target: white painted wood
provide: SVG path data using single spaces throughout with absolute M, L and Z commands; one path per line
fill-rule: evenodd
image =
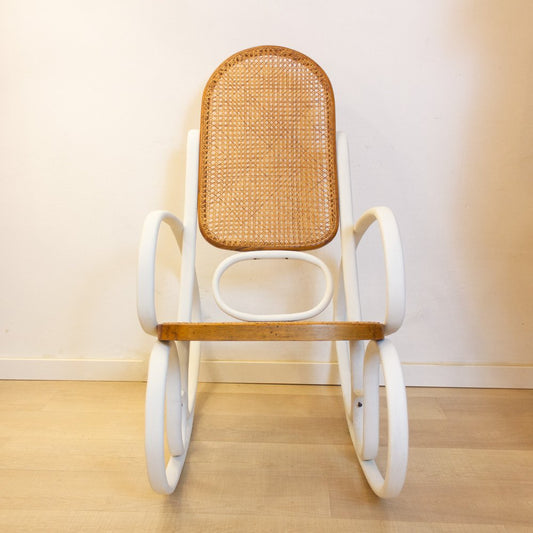
M 333 281 L 331 273 L 329 269 L 321 259 L 308 253 L 296 251 L 266 250 L 258 251 L 242 252 L 238 254 L 231 255 L 221 262 L 213 274 L 212 289 L 215 300 L 220 308 L 229 315 L 241 320 L 250 321 L 296 321 L 309 319 L 321 313 L 328 306 L 331 301 L 333 293 Z M 307 262 L 319 268 L 322 272 L 324 276 L 325 282 L 324 294 L 318 303 L 310 309 L 304 311 L 292 313 L 266 314 L 259 314 L 246 312 L 235 309 L 228 305 L 221 295 L 220 286 L 220 280 L 225 271 L 234 264 L 238 262 L 256 260 L 261 260 L 264 259 L 283 259 Z
M 147 384 L 145 408 L 145 447 L 148 477 L 150 484 L 155 491 L 161 494 L 170 494 L 174 491 L 183 470 L 191 437 L 194 411 L 189 409 L 187 390 L 188 376 L 180 371 L 182 364 L 181 358 L 187 354 L 179 354 L 173 342 L 168 343 L 156 342 L 151 354 Z M 165 441 L 167 442 L 170 455 L 168 462 L 165 457 Z
M 137 284 L 137 309 L 139 321 L 144 331 L 153 336 L 157 336 L 157 326 L 159 322 L 157 318 L 155 299 L 156 293 L 155 279 L 156 263 L 156 254 L 159 232 L 163 222 L 171 229 L 180 250 L 182 246 L 184 228 L 182 221 L 171 213 L 163 211 L 154 211 L 147 216 L 143 227 L 139 249 Z
M 347 420 L 352 440 L 361 466 L 370 485 L 375 493 L 382 498 L 389 498 L 397 496 L 403 487 L 407 470 L 408 450 L 408 424 L 407 401 L 402 371 L 398 356 L 393 344 L 387 339 L 377 342 L 370 342 L 366 349 L 363 369 L 364 375 L 364 387 L 363 392 L 353 410 L 353 416 Z M 384 475 L 380 470 L 376 461 L 379 447 L 380 421 L 379 395 L 380 367 L 383 371 L 387 408 L 387 459 Z
M 377 222 L 380 230 L 385 262 L 386 282 L 386 303 L 385 316 L 383 320 L 385 334 L 389 335 L 397 331 L 402 325 L 405 315 L 406 306 L 404 262 L 402 248 L 398 226 L 394 215 L 388 207 L 380 206 L 365 211 L 357 221 L 353 230 L 356 249 L 363 236 L 373 223 Z M 345 252 L 343 249 L 343 257 Z
M 366 478 L 374 493 L 383 498 L 397 497 L 403 487 L 407 469 L 408 447 L 408 420 L 405 388 L 400 360 L 392 342 L 388 338 L 378 342 L 366 343 L 366 354 L 362 357 L 363 342 L 335 342 L 339 374 L 347 423 L 354 448 Z M 361 307 L 357 268 L 358 246 L 363 236 L 374 222 L 378 223 L 385 262 L 385 280 L 386 302 L 384 329 L 386 335 L 397 331 L 403 322 L 405 311 L 405 281 L 402 246 L 396 221 L 391 209 L 384 207 L 374 207 L 364 212 L 354 225 L 352 208 L 350 167 L 346 135 L 338 133 L 337 161 L 340 197 L 341 221 L 341 246 L 342 254 L 340 280 L 335 297 L 335 315 L 337 320 L 358 320 L 361 315 Z M 380 367 L 383 371 L 383 380 L 387 393 L 387 407 L 388 439 L 386 471 L 382 474 L 376 462 L 379 443 L 379 430 L 380 420 L 379 397 Z
M 146 391 L 145 440 L 146 461 L 149 480 L 153 489 L 160 494 L 171 494 L 177 486 L 186 458 L 191 436 L 199 372 L 200 342 L 160 342 L 156 340 L 150 356 Z M 157 336 L 156 287 L 155 281 L 156 253 L 160 227 L 163 222 L 170 226 L 181 254 L 180 281 L 178 299 L 178 321 L 199 320 L 201 316 L 199 292 L 195 266 L 197 219 L 197 198 L 199 139 L 199 130 L 193 130 L 188 133 L 185 195 L 186 203 L 183 223 L 173 214 L 163 211 L 152 212 L 147 216 L 143 229 L 139 253 L 137 310 L 140 323 L 146 333 Z M 165 455 L 165 441 L 170 455 L 168 462 Z
M 163 223 L 167 224 L 171 229 L 182 257 L 181 264 L 178 317 L 179 322 L 190 320 L 193 312 L 193 307 L 196 303 L 197 313 L 199 317 L 199 303 L 198 284 L 195 270 L 197 219 L 197 195 L 199 144 L 199 130 L 192 130 L 188 133 L 185 196 L 186 201 L 184 219 L 184 223 L 170 212 L 160 210 L 152 212 L 146 217 L 141 236 L 138 259 L 137 290 L 137 310 L 140 323 L 145 332 L 153 336 L 157 335 L 156 327 L 158 323 L 155 300 L 156 292 L 155 280 L 156 266 L 156 254 L 160 229 Z

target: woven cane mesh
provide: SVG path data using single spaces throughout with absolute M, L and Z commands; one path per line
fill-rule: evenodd
M 233 55 L 216 70 L 208 82 L 203 95 L 200 142 L 200 163 L 198 211 L 201 232 L 208 241 L 219 247 L 238 250 L 281 249 L 300 250 L 320 247 L 333 238 L 338 228 L 338 207 L 335 153 L 335 118 L 333 93 L 327 76 L 317 64 L 302 54 L 285 48 L 266 46 L 249 49 Z

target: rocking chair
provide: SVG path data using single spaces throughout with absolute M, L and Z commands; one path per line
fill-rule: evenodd
M 165 211 L 151 212 L 144 224 L 139 252 L 138 313 L 143 330 L 157 338 L 150 357 L 146 395 L 146 424 L 145 443 L 149 481 L 156 493 L 172 494 L 180 478 L 191 437 L 199 370 L 201 341 L 335 341 L 342 393 L 348 426 L 359 462 L 371 488 L 379 497 L 394 497 L 401 491 L 406 475 L 408 448 L 407 405 L 401 367 L 396 350 L 386 336 L 398 330 L 403 321 L 405 304 L 402 248 L 394 215 L 387 207 L 370 208 L 354 225 L 351 201 L 351 184 L 346 136 L 335 131 L 334 97 L 328 77 L 314 61 L 296 51 L 276 46 L 262 46 L 241 51 L 222 63 L 208 81 L 203 96 L 200 129 L 188 133 L 184 221 Z M 326 281 L 324 298 L 310 310 L 294 313 L 259 315 L 232 308 L 222 297 L 218 284 L 223 273 L 237 261 L 283 258 L 312 263 L 323 271 Z M 387 303 L 383 323 L 361 321 L 355 252 L 364 233 L 376 221 L 379 227 L 384 251 Z M 163 222 L 171 228 L 181 252 L 179 307 L 176 323 L 159 323 L 155 308 L 155 254 L 159 231 Z M 238 251 L 220 264 L 213 275 L 213 294 L 222 311 L 240 320 L 209 324 L 201 321 L 199 293 L 195 270 L 197 224 L 204 238 L 215 247 Z M 379 445 L 379 372 L 381 365 L 386 391 L 388 430 L 386 469 L 383 475 L 376 463 Z M 322 260 L 307 252 L 329 243 L 340 232 L 342 256 L 336 281 Z M 335 320 L 330 322 L 309 321 L 334 300 Z M 165 459 L 165 433 L 170 459 Z

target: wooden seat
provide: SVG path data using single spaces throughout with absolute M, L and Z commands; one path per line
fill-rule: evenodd
M 363 340 L 380 340 L 384 339 L 383 325 L 376 322 L 235 322 L 213 323 L 163 323 L 157 326 L 158 340 L 163 341 L 312 341 Z

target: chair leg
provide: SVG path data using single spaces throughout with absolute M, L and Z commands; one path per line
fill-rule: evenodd
M 352 416 L 347 413 L 349 429 L 359 461 L 369 485 L 378 496 L 385 498 L 397 496 L 402 489 L 406 476 L 408 452 L 408 427 L 407 404 L 401 365 L 395 348 L 389 339 L 376 342 L 372 340 L 368 345 L 365 353 L 363 369 L 363 394 L 357 397 Z M 379 444 L 379 372 L 380 362 L 383 369 L 387 401 L 388 437 L 387 462 L 384 477 L 380 471 L 375 460 L 378 452 Z
M 148 475 L 151 486 L 157 493 L 170 494 L 175 490 L 183 468 L 191 437 L 194 411 L 194 400 L 198 375 L 198 368 L 197 346 L 189 353 L 191 343 L 179 343 L 178 349 L 174 342 L 158 342 L 154 345 L 150 358 L 146 393 L 145 414 L 145 447 Z M 168 450 L 170 454 L 168 464 L 165 458 L 165 411 L 166 413 L 166 430 Z M 192 394 L 189 393 L 189 383 Z
M 401 365 L 396 350 L 389 339 L 376 342 L 371 340 L 364 351 L 364 343 L 360 341 L 353 342 L 341 341 L 336 342 L 336 349 L 340 379 L 346 417 L 351 437 L 357 456 L 369 485 L 379 497 L 388 498 L 398 495 L 404 484 L 407 469 L 408 447 L 408 421 L 406 396 Z M 375 460 L 378 452 L 379 444 L 379 374 L 380 362 L 383 369 L 387 397 L 388 427 L 388 439 L 387 464 L 384 477 L 380 471 Z M 345 286 L 342 266 L 335 298 L 335 317 L 339 320 L 346 320 L 347 313 L 355 320 L 359 318 L 357 288 L 355 283 L 350 282 L 349 286 Z M 348 312 L 346 305 L 347 301 L 352 302 L 352 309 Z M 356 279 L 355 270 L 349 279 Z

